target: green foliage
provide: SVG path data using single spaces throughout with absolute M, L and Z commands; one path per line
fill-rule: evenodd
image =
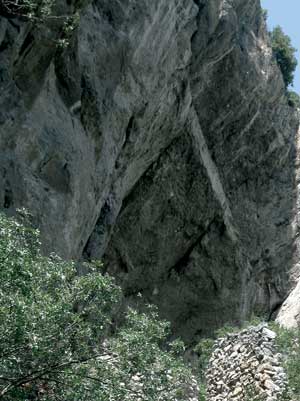
M 199 376 L 202 381 L 204 380 L 205 372 L 206 368 L 207 368 L 214 344 L 214 340 L 210 338 L 203 338 L 197 345 L 194 349 L 194 350 L 198 356 L 198 372 Z
M 294 74 L 297 64 L 297 60 L 295 56 L 296 49 L 291 45 L 291 40 L 288 35 L 285 34 L 280 26 L 276 26 L 270 34 L 272 47 L 274 55 L 281 70 L 282 74 L 286 87 L 293 84 Z
M 258 317 L 254 315 L 253 315 L 247 320 L 242 322 L 238 325 L 234 325 L 227 323 L 223 326 L 215 331 L 215 336 L 216 338 L 225 337 L 226 335 L 236 333 L 243 329 L 245 329 L 251 326 L 255 326 L 259 325 L 262 321 L 261 318 Z
M 241 330 L 240 326 L 234 326 L 228 323 L 225 324 L 225 325 L 215 331 L 215 334 L 216 338 L 224 337 L 229 334 L 235 333 Z
M 168 351 L 160 349 L 161 344 L 166 342 L 169 326 L 165 321 L 160 321 L 155 308 L 149 308 L 148 313 L 140 314 L 133 310 L 129 310 L 125 319 L 125 324 L 112 336 L 107 336 L 111 328 L 112 318 L 121 298 L 121 291 L 110 277 L 102 275 L 96 265 L 88 266 L 89 274 L 78 277 L 73 263 L 63 261 L 56 256 L 46 257 L 41 255 L 38 231 L 12 219 L 0 215 L 0 399 L 7 401 L 37 400 L 42 401 L 129 401 L 136 399 L 143 401 L 166 401 L 185 400 L 184 389 L 188 382 L 191 374 L 184 364 L 180 353 L 183 348 L 182 343 L 178 342 L 171 344 Z
M 80 19 L 80 15 L 78 11 L 72 15 L 68 17 L 65 18 L 64 23 L 62 29 L 62 34 L 60 38 L 58 39 L 57 43 L 60 48 L 65 48 L 69 46 L 70 40 L 73 34 L 73 33 L 79 25 Z
M 1 5 L 1 11 L 4 12 L 4 15 L 20 17 L 27 18 L 31 20 L 42 20 L 47 18 L 51 18 L 52 14 L 52 10 L 54 5 L 55 0 L 2 0 Z
M 206 385 L 204 383 L 200 383 L 199 388 L 199 401 L 206 401 L 207 399 L 207 392 Z
M 275 323 L 272 323 L 271 327 L 277 334 L 276 340 L 279 350 L 282 354 L 284 359 L 284 367 L 287 374 L 288 380 L 288 388 L 286 394 L 283 395 L 282 400 L 296 400 L 300 399 L 300 329 L 287 329 L 282 327 Z
M 287 91 L 288 104 L 292 107 L 295 108 L 300 108 L 300 95 L 293 91 Z
M 60 48 L 64 48 L 68 46 L 72 35 L 74 31 L 79 25 L 80 16 L 79 12 L 80 2 L 76 2 L 77 8 L 74 9 L 70 7 L 69 11 L 66 15 L 62 15 L 60 12 L 54 11 L 59 7 L 59 3 L 55 0 L 2 0 L 0 3 L 0 15 L 11 17 L 21 17 L 21 18 L 29 21 L 41 30 L 45 27 L 45 22 L 54 31 L 58 29 L 60 35 L 58 39 L 54 40 L 55 44 Z
M 195 346 L 194 351 L 197 356 L 197 373 L 199 385 L 199 401 L 207 401 L 207 393 L 205 375 L 213 349 L 215 340 L 211 338 L 204 338 Z

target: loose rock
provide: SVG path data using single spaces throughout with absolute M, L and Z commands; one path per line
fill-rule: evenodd
M 245 401 L 250 397 L 255 400 L 255 397 L 263 397 L 267 401 L 276 401 L 283 392 L 286 385 L 286 376 L 281 365 L 281 355 L 277 352 L 275 343 L 276 333 L 264 326 L 251 327 L 237 334 L 233 335 L 228 334 L 226 337 L 216 341 L 213 353 L 206 373 L 206 377 L 208 393 L 208 401 Z

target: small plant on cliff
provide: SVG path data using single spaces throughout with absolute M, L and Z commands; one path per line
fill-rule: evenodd
M 185 400 L 184 389 L 189 380 L 190 372 L 184 365 L 180 353 L 183 347 L 180 341 L 169 345 L 169 351 L 161 351 L 160 344 L 165 343 L 169 324 L 159 320 L 156 310 L 151 307 L 147 313 L 141 314 L 129 309 L 125 319 L 124 325 L 109 336 L 114 312 L 120 302 L 121 292 L 112 279 L 99 273 L 97 266 L 89 266 L 89 274 L 78 277 L 73 263 L 63 261 L 56 256 L 46 257 L 41 255 L 38 231 L 0 214 L 0 399 L 7 401 L 121 401 L 130 401 L 137 399 L 151 401 Z
M 2 0 L 0 4 L 0 10 L 1 14 L 9 18 L 18 17 L 31 20 L 43 20 L 48 18 L 52 18 L 52 10 L 55 0 Z
M 281 70 L 282 74 L 285 84 L 286 88 L 293 83 L 294 77 L 294 73 L 297 66 L 297 60 L 295 56 L 296 49 L 292 46 L 290 37 L 284 33 L 280 26 L 276 26 L 270 34 L 272 47 L 274 55 Z
M 290 106 L 299 109 L 300 107 L 300 97 L 296 92 L 292 91 L 288 91 L 287 94 L 288 102 Z
M 214 340 L 210 338 L 203 338 L 197 345 L 194 349 L 194 351 L 198 357 L 198 373 L 201 380 L 202 381 L 204 380 L 205 376 L 205 372 L 207 368 L 212 352 L 214 344 Z
M 66 14 L 61 12 L 55 11 L 59 7 L 59 3 L 55 0 L 0 0 L 0 16 L 2 15 L 7 18 L 21 18 L 22 20 L 29 21 L 42 30 L 46 22 L 52 29 L 60 31 L 60 36 L 54 43 L 60 47 L 65 47 L 69 44 L 73 31 L 79 26 L 80 13 L 79 15 L 80 2 L 76 3 L 76 7 L 70 6 L 65 9 L 69 11 Z

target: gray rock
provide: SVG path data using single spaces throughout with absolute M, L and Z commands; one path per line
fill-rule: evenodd
M 116 276 L 124 289 L 128 302 L 136 302 L 136 294 L 141 293 L 145 301 L 157 304 L 162 315 L 172 321 L 174 331 L 188 341 L 193 341 L 227 322 L 243 321 L 253 309 L 270 314 L 288 293 L 288 273 L 293 266 L 293 246 L 297 231 L 292 226 L 296 196 L 295 181 L 295 135 L 298 124 L 297 116 L 286 103 L 282 78 L 273 58 L 258 0 L 235 0 L 230 2 L 218 0 L 123 0 L 94 0 L 81 11 L 80 25 L 67 49 L 57 51 L 56 44 L 61 26 L 47 24 L 40 30 L 22 21 L 12 24 L 0 15 L 0 91 L 0 207 L 12 215 L 17 207 L 26 206 L 34 216 L 34 222 L 41 230 L 45 252 L 55 251 L 64 257 L 82 260 L 102 258 L 108 271 Z M 64 0 L 59 0 L 56 11 L 70 11 Z
M 287 385 L 286 376 L 281 365 L 282 361 L 281 356 L 276 353 L 275 341 L 275 337 L 268 332 L 272 330 L 268 330 L 265 326 L 262 330 L 252 326 L 243 330 L 236 334 L 234 340 L 231 335 L 227 335 L 222 341 L 223 353 L 212 353 L 206 374 L 207 390 L 207 397 L 208 401 L 215 401 L 216 395 L 225 401 L 229 401 L 233 398 L 242 401 L 246 398 L 252 397 L 254 399 L 269 397 L 271 399 L 279 400 Z M 262 359 L 257 356 L 263 352 L 261 346 L 261 342 L 265 339 L 268 334 L 268 353 Z M 231 351 L 237 347 L 239 348 L 238 359 L 236 357 L 236 352 Z M 220 343 L 217 339 L 215 346 L 220 348 Z M 249 349 L 251 349 L 253 356 L 249 357 Z M 270 352 L 273 357 L 268 357 Z
M 287 298 L 281 307 L 276 319 L 277 322 L 282 326 L 290 329 L 300 327 L 300 279 L 296 286 Z
M 273 331 L 267 328 L 263 328 L 262 332 L 263 336 L 267 337 L 268 340 L 272 340 L 276 338 L 277 336 L 277 334 Z

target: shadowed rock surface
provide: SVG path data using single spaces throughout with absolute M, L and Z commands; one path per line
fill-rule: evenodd
M 41 228 L 46 251 L 55 251 L 65 258 L 90 259 L 103 258 L 109 272 L 117 276 L 131 302 L 140 292 L 146 301 L 157 303 L 162 315 L 172 321 L 175 332 L 190 342 L 229 321 L 236 322 L 247 317 L 253 310 L 270 314 L 281 304 L 289 287 L 288 272 L 294 268 L 293 254 L 297 253 L 295 242 L 297 226 L 294 222 L 297 198 L 295 172 L 297 116 L 287 104 L 283 80 L 273 57 L 258 0 L 123 0 L 94 0 L 82 9 L 80 25 L 67 49 L 57 49 L 56 43 L 61 27 L 50 23 L 39 29 L 23 21 L 0 16 L 0 206 L 9 213 L 23 205 L 33 213 L 35 223 Z M 57 7 L 69 7 L 62 2 Z

